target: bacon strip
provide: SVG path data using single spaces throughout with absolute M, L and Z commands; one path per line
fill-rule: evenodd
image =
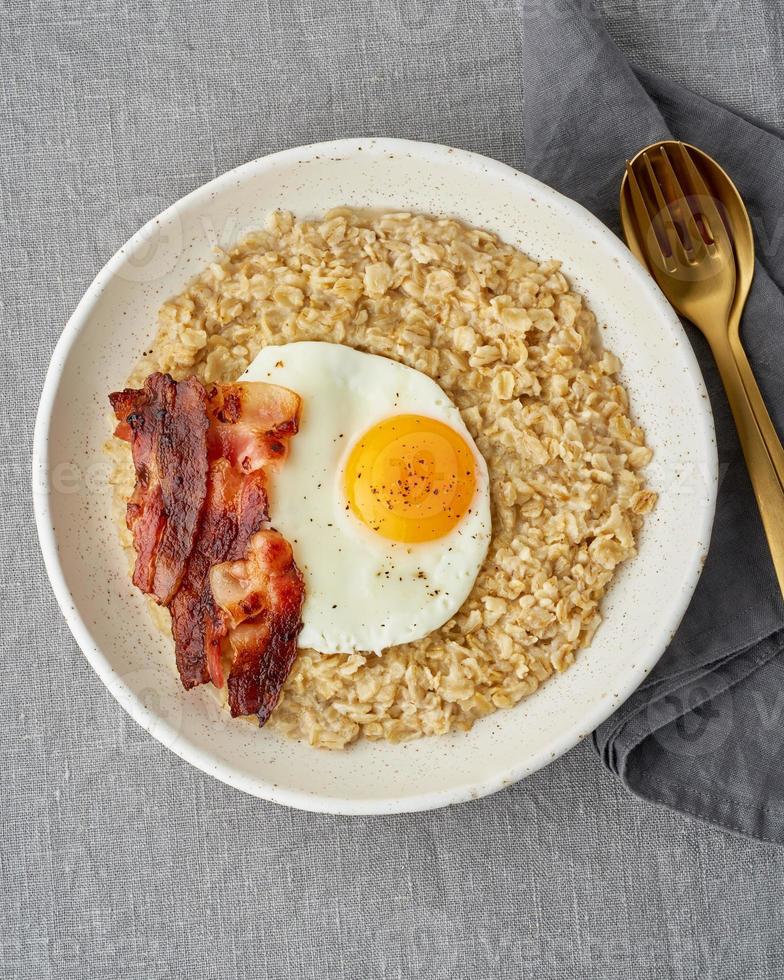
M 294 561 L 290 545 L 276 530 L 270 529 L 258 532 L 251 538 L 245 557 L 240 560 L 215 565 L 209 574 L 214 600 L 224 613 L 230 626 L 229 639 L 234 657 L 228 680 L 229 704 L 232 716 L 258 714 L 260 726 L 264 724 L 276 705 L 297 653 L 297 639 L 301 626 L 301 612 L 304 601 L 304 580 Z
M 131 441 L 137 484 L 127 508 L 126 522 L 133 534 L 137 557 L 133 575 L 134 584 L 161 604 L 168 605 L 180 585 L 194 542 L 207 491 L 207 428 L 206 394 L 200 383 L 193 378 L 177 383 L 168 375 L 157 373 L 148 376 L 142 390 L 127 389 L 111 394 L 109 398 L 119 422 L 116 434 Z

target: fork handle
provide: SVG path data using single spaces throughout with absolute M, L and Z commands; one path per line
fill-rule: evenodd
M 743 383 L 741 370 L 734 356 L 728 334 L 722 333 L 721 337 L 714 335 L 711 346 L 731 408 L 762 520 L 779 586 L 784 596 L 784 491 L 761 430 L 752 408 L 751 400 Z
M 784 488 L 784 449 L 769 414 L 739 335 L 738 317 L 733 317 L 729 327 L 729 336 L 732 352 L 750 405 L 780 483 Z

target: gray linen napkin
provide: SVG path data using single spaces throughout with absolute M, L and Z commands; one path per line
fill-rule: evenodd
M 720 463 L 720 488 L 711 548 L 699 586 L 678 631 L 659 664 L 634 695 L 594 733 L 594 743 L 603 761 L 634 793 L 737 832 L 784 844 L 784 609 L 729 408 L 707 345 L 695 329 L 686 327 L 705 377 L 715 417 Z M 587 0 L 523 0 L 524 140 L 527 171 L 579 201 L 620 234 L 617 199 L 625 159 L 655 139 L 672 136 L 700 146 L 719 160 L 739 186 L 753 218 L 758 254 L 754 284 L 742 325 L 744 343 L 778 432 L 784 431 L 784 135 L 755 123 L 678 86 L 632 68 L 608 36 L 600 16 Z

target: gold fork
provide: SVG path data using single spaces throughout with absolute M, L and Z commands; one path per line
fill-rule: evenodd
M 626 177 L 621 190 L 624 229 L 634 220 L 638 227 L 630 229 L 626 239 L 635 238 L 656 281 L 675 310 L 700 329 L 711 347 L 731 408 L 764 527 L 779 585 L 784 594 L 784 491 L 751 406 L 730 344 L 729 323 L 736 292 L 736 264 L 731 242 L 717 205 L 683 144 L 668 140 L 645 149 L 626 165 Z M 626 207 L 625 194 L 629 195 L 631 209 Z

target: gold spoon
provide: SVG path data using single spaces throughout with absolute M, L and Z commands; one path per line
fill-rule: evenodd
M 662 141 L 642 150 L 626 166 L 626 174 L 621 186 L 621 219 L 629 246 L 647 267 L 674 308 L 702 331 L 712 350 L 734 418 L 763 523 L 780 588 L 784 594 L 784 491 L 746 389 L 730 336 L 732 322 L 736 331 L 750 283 L 747 266 L 736 274 L 736 259 L 724 219 L 691 154 L 691 148 L 676 141 Z
M 753 373 L 740 337 L 740 322 L 753 279 L 755 262 L 755 248 L 752 227 L 747 209 L 736 186 L 724 169 L 705 152 L 689 144 L 679 144 L 685 148 L 711 194 L 723 206 L 718 209 L 732 241 L 736 263 L 736 288 L 728 326 L 730 343 L 746 393 L 780 482 L 784 487 L 784 449 L 773 424 Z M 647 266 L 637 234 L 637 228 L 629 213 L 629 197 L 625 190 L 625 178 L 621 190 L 621 216 L 625 236 L 630 249 L 643 264 Z M 676 145 L 671 141 L 664 141 L 660 146 Z

